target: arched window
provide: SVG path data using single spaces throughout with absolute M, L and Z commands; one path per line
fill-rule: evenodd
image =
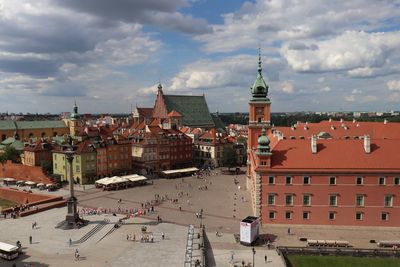
M 44 133 L 43 131 L 41 134 L 41 137 L 45 137 L 46 135 L 45 131 Z
M 33 133 L 29 133 L 28 137 L 30 138 L 34 137 L 34 134 Z

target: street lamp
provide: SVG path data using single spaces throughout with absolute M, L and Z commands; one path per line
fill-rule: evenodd
M 255 265 L 254 261 L 256 252 L 254 248 L 255 247 L 252 247 L 253 259 L 253 265 L 252 266 L 254 267 L 255 266 L 254 263 Z

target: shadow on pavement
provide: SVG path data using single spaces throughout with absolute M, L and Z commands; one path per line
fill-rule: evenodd
M 205 266 L 207 266 L 211 267 L 216 266 L 216 264 L 213 252 L 210 241 L 209 240 L 207 234 L 205 234 L 204 237 L 204 244 L 206 251 L 206 255 L 205 259 L 206 263 Z

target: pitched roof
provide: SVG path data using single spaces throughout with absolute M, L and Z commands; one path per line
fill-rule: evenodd
M 400 155 L 397 150 L 400 146 L 400 140 L 377 139 L 371 140 L 371 153 L 364 153 L 363 140 L 354 140 L 332 139 L 330 140 L 317 140 L 317 153 L 313 154 L 311 150 L 310 140 L 280 140 L 273 149 L 272 153 L 271 164 L 272 169 L 339 169 L 386 170 L 393 169 L 400 170 Z
M 137 107 L 137 110 L 140 115 L 141 116 L 145 118 L 150 118 L 152 117 L 153 109 L 154 108 L 141 108 Z
M 217 115 L 212 115 L 212 118 L 215 126 L 220 132 L 224 132 L 226 131 L 225 128 L 226 127 L 224 123 L 222 122 L 221 118 Z
M 15 130 L 16 128 L 15 122 L 11 120 L 1 120 L 0 123 L 0 130 Z
M 174 109 L 175 110 L 173 110 L 166 115 L 169 117 L 182 117 L 182 114 L 178 112 Z
M 33 151 L 31 152 L 37 151 L 35 152 L 42 151 L 51 151 L 53 148 L 51 144 L 46 141 L 37 140 L 37 141 L 31 144 L 27 145 L 24 149 L 26 151 Z
M 66 124 L 62 121 L 17 121 L 16 124 L 18 129 L 32 129 L 51 128 L 67 128 Z
M 168 114 L 173 110 L 177 111 L 183 115 L 183 125 L 189 126 L 210 127 L 214 127 L 214 122 L 211 116 L 204 96 L 175 95 L 164 95 L 164 99 Z
M 342 139 L 346 137 L 352 138 L 358 136 L 368 135 L 372 138 L 377 139 L 400 139 L 400 123 L 388 123 L 384 124 L 383 122 L 350 122 L 346 121 L 342 122 L 338 121 L 322 121 L 319 123 L 298 123 L 295 128 L 287 127 L 274 127 L 274 129 L 282 133 L 284 137 L 289 138 L 292 136 L 298 139 L 301 135 L 306 138 L 324 132 L 328 133 L 333 139 Z

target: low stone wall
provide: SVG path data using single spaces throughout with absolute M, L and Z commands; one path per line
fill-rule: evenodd
M 42 207 L 35 209 L 31 207 L 46 204 L 46 203 L 59 202 L 58 205 L 62 206 L 61 203 L 65 206 L 65 201 L 62 196 L 54 196 L 50 195 L 40 194 L 31 193 L 16 189 L 12 188 L 6 188 L 0 187 L 0 198 L 12 201 L 20 205 L 29 205 L 30 208 L 20 212 L 20 215 L 26 213 L 27 215 L 41 211 L 44 208 L 51 209 L 46 207 L 48 206 Z M 11 213 L 13 210 L 13 208 L 2 209 L 3 214 Z M 19 211 L 20 206 L 19 206 L 15 208 L 14 207 L 14 211 Z
M 22 205 L 23 204 L 27 204 L 27 203 L 31 204 L 35 202 L 39 202 L 45 200 L 54 198 L 54 196 L 48 195 L 37 194 L 26 192 L 12 188 L 8 188 L 0 187 L 0 198 L 8 200 Z
M 20 213 L 20 217 L 24 217 L 27 216 L 44 211 L 54 208 L 57 208 L 66 206 L 67 203 L 66 200 L 60 200 L 62 201 L 58 201 L 51 203 L 49 203 L 49 205 L 42 206 L 37 208 L 38 209 L 32 209 L 26 210 Z

